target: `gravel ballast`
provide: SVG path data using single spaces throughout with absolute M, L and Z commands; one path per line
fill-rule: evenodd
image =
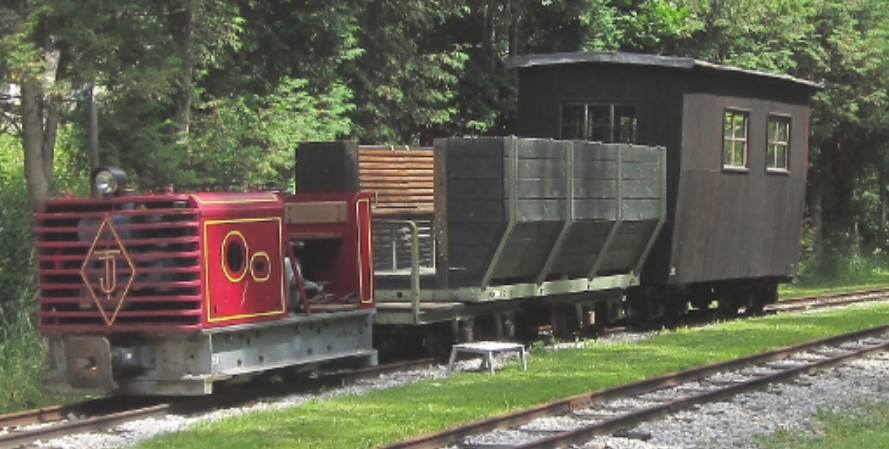
M 736 396 L 732 401 L 715 403 L 680 412 L 654 422 L 643 423 L 625 433 L 633 438 L 604 437 L 596 439 L 581 447 L 603 449 L 757 448 L 755 436 L 771 433 L 780 429 L 810 434 L 818 431 L 811 418 L 820 410 L 842 411 L 851 409 L 867 400 L 889 399 L 889 354 L 879 354 L 840 367 L 801 377 L 790 383 L 770 386 L 767 390 Z M 83 434 L 42 442 L 41 447 L 72 449 L 109 449 L 129 446 L 161 434 L 185 430 L 201 421 L 213 421 L 252 412 L 279 409 L 300 404 L 310 399 L 329 398 L 345 395 L 361 395 L 372 390 L 389 388 L 424 380 L 445 378 L 447 367 L 437 366 L 429 369 L 385 375 L 348 386 L 314 394 L 304 394 L 259 401 L 249 406 L 225 409 L 196 416 L 171 416 L 161 419 L 148 419 L 127 423 L 105 433 Z M 478 369 L 479 360 L 459 362 L 458 369 Z M 509 430 L 502 433 L 508 441 Z M 505 359 L 499 359 L 496 363 L 504 363 Z

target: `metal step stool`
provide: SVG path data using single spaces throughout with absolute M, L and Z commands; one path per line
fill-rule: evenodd
M 523 371 L 527 371 L 527 365 L 525 347 L 521 344 L 515 343 L 489 341 L 462 343 L 453 345 L 448 366 L 448 373 L 452 372 L 458 353 L 466 353 L 482 355 L 482 368 L 486 367 L 491 375 L 494 375 L 493 355 L 500 353 L 516 353 L 519 359 L 520 365 Z

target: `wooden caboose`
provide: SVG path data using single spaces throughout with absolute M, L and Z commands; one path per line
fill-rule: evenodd
M 807 167 L 810 97 L 821 86 L 806 80 L 718 65 L 689 58 L 620 53 L 561 53 L 510 58 L 506 64 L 517 71 L 519 83 L 516 134 L 522 136 L 660 145 L 667 147 L 667 221 L 642 272 L 642 285 L 656 288 L 660 297 L 664 291 L 680 292 L 677 308 L 683 307 L 686 299 L 702 307 L 714 300 L 727 307 L 759 306 L 774 299 L 775 285 L 788 280 L 797 273 Z

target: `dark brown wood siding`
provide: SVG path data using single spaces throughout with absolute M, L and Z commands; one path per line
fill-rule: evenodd
M 808 141 L 808 96 L 811 88 L 773 78 L 765 79 L 754 74 L 701 69 L 580 63 L 519 68 L 519 93 L 516 132 L 518 136 L 559 138 L 560 105 L 569 102 L 634 104 L 637 108 L 637 143 L 666 146 L 668 153 L 668 219 L 642 273 L 642 282 L 649 285 L 678 284 L 762 277 L 785 277 L 795 274 L 798 258 Z M 722 113 L 727 106 L 751 110 L 748 173 L 729 173 L 722 170 Z M 786 174 L 765 173 L 766 117 L 770 112 L 791 116 L 790 171 Z
M 682 284 L 699 281 L 794 276 L 797 268 L 807 166 L 809 109 L 807 92 L 769 83 L 708 75 L 689 77 L 683 110 L 683 150 L 677 208 L 674 213 L 673 248 L 670 270 L 672 283 Z M 747 169 L 742 171 L 723 170 L 723 116 L 727 109 L 748 111 L 749 115 Z M 768 171 L 766 167 L 767 121 L 770 113 L 790 117 L 791 129 L 788 172 Z

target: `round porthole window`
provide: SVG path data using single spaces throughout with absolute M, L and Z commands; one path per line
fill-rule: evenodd
M 270 276 L 270 260 L 268 255 L 264 252 L 258 252 L 251 257 L 251 275 L 253 279 L 259 282 L 263 282 L 268 280 Z
M 222 261 L 223 271 L 226 277 L 232 282 L 238 282 L 242 280 L 246 274 L 247 255 L 247 245 L 246 241 L 241 233 L 237 231 L 232 231 L 227 234 L 222 243 Z

